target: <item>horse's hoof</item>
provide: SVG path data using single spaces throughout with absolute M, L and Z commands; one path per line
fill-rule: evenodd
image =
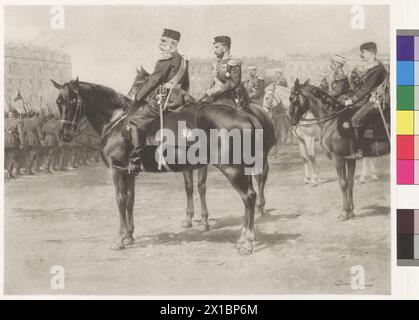
M 135 241 L 133 237 L 127 237 L 129 238 L 124 238 L 123 241 L 123 246 L 127 246 L 132 245 L 136 242 Z
M 202 224 L 201 227 L 200 226 L 202 232 L 206 232 L 210 230 L 210 228 L 209 224 Z
M 337 219 L 342 222 L 348 221 L 348 220 L 354 216 L 352 213 L 352 217 L 350 214 L 345 214 L 343 215 L 338 216 L 338 218 Z
M 237 249 L 241 249 L 243 247 L 244 243 L 244 241 L 240 240 L 238 240 L 235 245 L 236 250 Z
M 192 222 L 188 220 L 184 220 L 182 223 L 182 227 L 184 228 L 188 228 L 192 227 Z
M 263 205 L 257 205 L 256 208 L 256 213 L 262 215 L 262 216 L 265 215 L 265 206 Z
M 120 242 L 114 242 L 111 247 L 112 250 L 118 251 L 124 249 L 124 244 Z
M 348 220 L 351 219 L 355 218 L 355 214 L 352 212 L 348 213 L 347 216 Z
M 318 185 L 318 183 L 319 182 L 315 181 L 311 183 L 311 187 L 317 187 Z
M 240 255 L 251 255 L 253 250 L 250 248 L 248 248 L 244 246 L 239 250 Z
M 306 178 L 303 180 L 303 183 L 307 185 L 310 184 L 310 179 Z

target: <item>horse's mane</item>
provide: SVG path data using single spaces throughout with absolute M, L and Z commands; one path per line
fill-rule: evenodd
M 322 89 L 313 85 L 309 84 L 307 86 L 311 94 L 315 97 L 319 99 L 321 99 L 322 103 L 327 105 L 330 109 L 334 110 L 338 110 L 344 108 L 344 105 L 336 99 L 331 96 L 326 92 Z
M 125 110 L 129 109 L 132 103 L 132 99 L 131 99 L 127 96 L 118 92 L 111 88 L 102 85 L 86 82 L 79 81 L 79 85 L 82 89 L 87 90 L 93 92 L 99 92 L 104 95 L 105 95 L 111 100 L 114 105 L 119 105 Z M 71 80 L 69 83 L 70 86 L 74 84 L 74 80 Z

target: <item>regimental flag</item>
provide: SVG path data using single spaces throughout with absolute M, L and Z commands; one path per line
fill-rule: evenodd
M 17 96 L 12 97 L 11 101 L 12 100 L 14 102 L 21 100 L 22 100 L 22 96 L 19 90 L 18 91 L 16 95 Z

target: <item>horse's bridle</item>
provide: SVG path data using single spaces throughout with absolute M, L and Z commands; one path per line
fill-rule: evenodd
M 72 128 L 76 128 L 78 129 L 71 133 L 71 136 L 74 137 L 79 135 L 83 132 L 79 129 L 88 121 L 86 119 L 81 125 L 78 119 L 82 119 L 85 113 L 85 106 L 81 96 L 80 95 L 79 91 L 76 89 L 72 89 L 76 94 L 76 109 L 74 113 L 73 118 L 72 120 L 60 119 L 59 122 L 65 124 L 71 124 Z M 70 101 L 69 106 L 65 106 L 67 108 L 71 106 L 71 102 Z M 63 110 L 63 114 L 65 115 L 65 113 Z M 82 130 L 86 130 L 87 127 Z
M 310 123 L 304 124 L 300 124 L 298 125 L 302 127 L 317 126 L 323 124 L 329 121 L 334 119 L 349 109 L 346 105 L 345 107 L 338 111 L 327 116 L 323 117 L 318 117 L 311 119 L 302 119 L 302 120 Z M 306 114 L 304 113 L 309 110 L 307 110 L 300 113 L 299 117 L 296 122 L 298 123 L 301 119 L 301 115 Z M 296 95 L 299 97 L 301 91 L 297 91 Z M 297 100 L 299 105 L 299 108 L 301 108 L 301 104 L 299 100 Z M 291 103 L 294 107 L 295 102 Z M 303 95 L 306 99 L 307 99 L 307 97 Z M 292 117 L 293 119 L 293 115 L 289 115 Z

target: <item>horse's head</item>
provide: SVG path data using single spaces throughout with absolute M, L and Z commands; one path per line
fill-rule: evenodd
M 62 85 L 61 85 L 51 79 L 54 86 L 59 90 L 59 94 L 57 98 L 56 103 L 60 113 L 60 139 L 65 142 L 70 142 L 79 128 L 81 119 L 84 115 L 84 104 L 79 92 L 79 82 L 78 78 Z
M 136 94 L 136 93 L 138 90 L 144 83 L 148 78 L 150 74 L 141 66 L 141 68 L 139 71 L 137 68 L 137 73 L 132 86 L 128 93 L 128 96 L 131 97 Z
M 294 87 L 292 88 L 289 100 L 290 100 L 289 113 L 292 125 L 296 125 L 299 121 L 301 116 L 309 110 L 309 97 L 308 86 L 309 80 L 302 84 L 299 83 L 298 77 L 295 82 Z

